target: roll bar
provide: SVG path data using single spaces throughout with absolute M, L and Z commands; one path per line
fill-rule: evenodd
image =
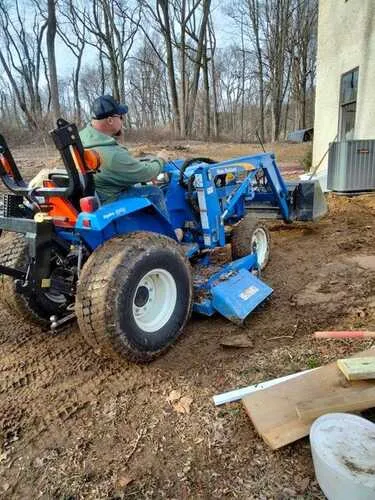
M 0 176 L 5 186 L 14 193 L 21 195 L 33 202 L 39 197 L 50 196 L 58 196 L 63 198 L 80 197 L 93 195 L 95 189 L 94 184 L 93 171 L 86 164 L 83 146 L 79 136 L 78 130 L 75 124 L 71 124 L 60 117 L 57 121 L 57 127 L 50 132 L 53 141 L 61 156 L 69 177 L 69 186 L 64 188 L 52 187 L 30 188 L 24 180 L 15 162 L 4 137 L 0 133 Z

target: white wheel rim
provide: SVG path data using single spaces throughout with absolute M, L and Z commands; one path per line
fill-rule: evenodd
M 175 308 L 177 300 L 177 288 L 176 283 L 171 273 L 163 269 L 155 269 L 150 271 L 141 279 L 133 296 L 133 317 L 138 327 L 146 332 L 153 333 L 161 329 L 169 320 Z
M 263 228 L 256 228 L 252 236 L 251 244 L 252 246 L 252 250 L 257 253 L 257 257 L 258 265 L 260 269 L 264 266 L 267 258 L 268 252 L 268 240 L 266 232 Z

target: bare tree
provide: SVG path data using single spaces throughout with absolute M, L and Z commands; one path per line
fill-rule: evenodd
M 215 138 L 219 138 L 219 126 L 218 109 L 217 86 L 217 80 L 215 60 L 216 54 L 216 39 L 212 21 L 211 18 L 208 25 L 208 36 L 210 51 L 210 58 L 211 82 L 213 105 L 213 134 Z
M 173 23 L 170 12 L 170 2 L 166 0 L 156 0 L 156 6 L 152 5 L 151 2 L 143 0 L 139 0 L 139 4 L 145 12 L 149 15 L 157 30 L 162 36 L 164 41 L 166 57 L 166 65 L 168 74 L 169 90 L 171 96 L 171 100 L 173 112 L 173 126 L 175 133 L 179 135 L 181 132 L 181 118 L 176 77 L 176 67 L 172 34 Z M 158 54 L 158 51 L 149 35 L 147 30 L 141 25 L 141 28 L 143 32 L 156 54 Z
M 241 34 L 241 48 L 243 56 L 243 66 L 247 60 L 244 56 L 245 53 L 252 55 L 256 63 L 252 66 L 252 73 L 256 76 L 258 91 L 258 105 L 259 127 L 259 134 L 262 141 L 265 141 L 265 118 L 266 96 L 266 48 L 262 31 L 262 22 L 264 15 L 264 0 L 238 0 L 233 4 L 229 4 L 224 11 L 233 19 Z M 266 3 L 271 0 L 265 0 Z
M 125 64 L 128 58 L 133 45 L 140 21 L 139 10 L 138 6 L 131 8 L 126 4 L 124 0 L 93 0 L 87 2 L 86 9 L 75 8 L 75 14 L 80 21 L 92 35 L 92 39 L 86 37 L 86 43 L 91 45 L 100 51 L 101 57 L 108 61 L 111 69 L 112 91 L 115 98 L 121 101 L 125 101 L 125 88 L 124 84 L 125 76 Z
M 55 39 L 57 30 L 56 11 L 56 0 L 47 0 L 47 9 L 48 14 L 47 19 L 47 30 L 46 39 L 47 43 L 48 65 L 50 78 L 51 94 L 52 108 L 54 119 L 55 120 L 60 117 L 60 110 L 58 86 L 55 50 Z
M 83 55 L 86 44 L 86 29 L 85 24 L 81 22 L 76 14 L 76 9 L 73 0 L 66 0 L 60 3 L 59 8 L 59 12 L 61 19 L 65 22 L 60 22 L 57 26 L 58 33 L 63 42 L 70 50 L 76 59 L 76 64 L 72 71 L 73 91 L 74 95 L 75 121 L 80 125 L 82 121 L 82 110 L 79 93 L 79 81 Z M 85 8 L 83 5 L 83 12 L 85 12 Z M 65 29 L 66 25 L 68 26 L 68 30 Z
M 199 81 L 202 65 L 202 61 L 205 48 L 206 31 L 207 31 L 211 4 L 211 0 L 202 0 L 202 13 L 199 28 L 194 30 L 190 29 L 188 31 L 190 36 L 197 44 L 194 57 L 194 66 L 191 87 L 191 95 L 189 101 L 189 108 L 186 120 L 186 130 L 188 135 L 191 135 L 193 123 L 199 85 Z M 192 19 L 195 29 L 195 10 Z
M 146 37 L 141 45 L 131 58 L 131 63 L 129 66 L 129 75 L 126 80 L 130 87 L 129 92 L 129 98 L 132 104 L 131 108 L 134 110 L 132 115 L 135 120 L 137 127 L 142 127 L 153 128 L 159 125 L 167 125 L 171 120 L 169 101 L 168 100 L 166 67 L 156 54 Z M 153 40 L 153 45 L 158 48 L 160 54 L 163 52 L 161 41 L 155 33 Z
M 312 118 L 315 71 L 317 0 L 230 0 L 231 9 L 227 8 L 228 22 L 237 23 L 231 45 L 217 48 L 214 20 L 211 16 L 211 0 L 74 0 L 29 0 L 27 13 L 25 0 L 0 0 L 0 66 L 5 71 L 0 86 L 0 117 L 9 117 L 12 113 L 17 123 L 21 121 L 31 127 L 39 127 L 52 111 L 55 118 L 61 110 L 79 123 L 87 116 L 88 106 L 97 95 L 112 92 L 115 98 L 130 103 L 127 125 L 142 128 L 173 127 L 174 132 L 181 137 L 230 135 L 241 141 L 254 140 L 257 129 L 262 139 L 278 140 L 286 134 L 289 126 L 305 127 Z M 72 54 L 70 75 L 57 73 L 55 52 L 56 34 Z M 85 63 L 86 52 L 96 55 L 95 62 Z
M 101 71 L 98 71 L 98 65 L 95 61 L 92 65 L 84 65 L 80 73 L 80 83 L 79 87 L 80 97 L 81 102 L 85 102 L 88 108 L 94 99 L 98 96 L 109 92 L 109 88 L 104 84 L 111 81 L 111 73 L 109 68 L 103 68 L 104 73 L 102 75 Z
M 157 0 L 155 6 L 146 0 L 139 0 L 145 12 L 150 15 L 155 27 L 163 36 L 166 52 L 166 61 L 168 73 L 169 87 L 174 115 L 174 130 L 183 137 L 192 133 L 196 104 L 199 88 L 200 75 L 202 71 L 207 29 L 210 11 L 211 0 L 175 0 L 171 1 Z M 180 85 L 176 82 L 179 77 Z
M 306 128 L 307 124 L 307 105 L 308 81 L 314 80 L 316 49 L 316 36 L 318 5 L 316 0 L 306 0 L 303 2 L 298 2 L 294 13 L 293 54 L 292 79 L 292 96 L 295 109 L 294 128 Z
M 282 108 L 286 93 L 288 89 L 292 62 L 291 34 L 292 0 L 270 0 L 265 2 L 264 9 L 263 27 L 266 49 L 266 54 L 271 102 L 272 132 L 272 140 L 276 142 L 279 138 L 281 130 L 281 124 Z
M 248 13 L 250 21 L 250 25 L 253 35 L 253 42 L 256 56 L 257 66 L 259 93 L 259 107 L 260 127 L 259 134 L 262 141 L 264 142 L 265 138 L 265 102 L 264 79 L 264 70 L 263 51 L 261 45 L 260 22 L 260 9 L 259 0 L 247 0 Z
M 40 94 L 40 75 L 42 51 L 42 39 L 47 26 L 47 22 L 41 22 L 40 18 L 36 12 L 28 12 L 28 17 L 33 16 L 32 32 L 27 31 L 26 14 L 21 11 L 18 0 L 10 7 L 4 0 L 0 0 L 0 20 L 1 38 L 4 50 L 0 51 L 0 61 L 15 94 L 18 104 L 25 115 L 28 125 L 32 128 L 37 128 L 37 119 L 41 117 L 42 109 Z

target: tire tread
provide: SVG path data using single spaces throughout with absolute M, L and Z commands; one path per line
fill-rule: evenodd
M 78 286 L 76 301 L 76 314 L 81 332 L 87 343 L 93 347 L 96 352 L 112 357 L 124 357 L 131 361 L 139 363 L 150 362 L 166 350 L 175 340 L 157 351 L 137 351 L 123 336 L 121 342 L 112 322 L 112 306 L 116 292 L 113 286 L 117 272 L 121 268 L 122 277 L 127 276 L 129 272 L 129 267 L 123 264 L 126 253 L 126 260 L 133 263 L 137 261 L 137 258 L 154 245 L 173 248 L 189 267 L 189 263 L 176 242 L 169 238 L 156 233 L 137 232 L 122 236 L 116 237 L 108 241 L 92 253 L 82 270 Z M 192 300 L 190 300 L 190 309 L 184 322 L 180 329 L 180 333 L 191 314 Z M 192 292 L 192 285 L 190 281 L 191 294 Z

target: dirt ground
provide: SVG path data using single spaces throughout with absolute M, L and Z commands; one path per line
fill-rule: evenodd
M 83 341 L 75 324 L 54 336 L 27 325 L 0 309 L 0 498 L 87 499 L 214 499 L 229 498 L 252 499 L 324 499 L 315 480 L 308 438 L 303 439 L 278 451 L 273 451 L 258 437 L 240 402 L 216 408 L 211 399 L 215 394 L 320 365 L 369 347 L 371 341 L 312 341 L 311 333 L 320 329 L 374 328 L 375 296 L 375 195 L 350 198 L 329 195 L 329 216 L 314 224 L 269 224 L 273 243 L 270 263 L 262 278 L 275 289 L 271 299 L 249 316 L 242 330 L 219 316 L 210 319 L 194 316 L 180 341 L 165 355 L 150 365 L 140 366 L 99 359 Z M 205 145 L 189 145 L 188 156 L 202 154 L 225 158 L 246 152 L 244 146 L 214 144 L 208 152 Z M 277 146 L 283 170 L 291 175 L 306 150 L 306 146 Z M 30 177 L 43 159 L 43 152 L 37 157 L 26 149 L 15 152 L 25 173 Z M 253 342 L 249 348 L 223 348 L 220 341 L 245 332 Z M 167 145 L 176 157 L 185 151 Z

